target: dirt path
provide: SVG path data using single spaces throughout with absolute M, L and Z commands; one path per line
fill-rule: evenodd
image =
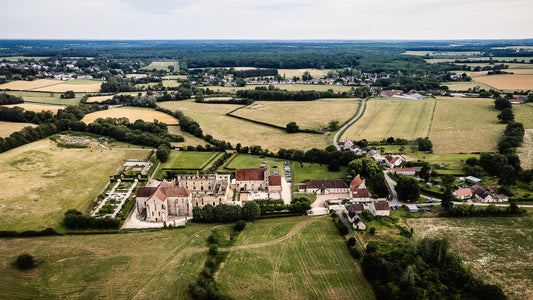
M 219 248 L 219 251 L 229 251 L 245 249 L 250 249 L 259 248 L 276 244 L 288 239 L 293 236 L 306 226 L 315 221 L 319 218 L 317 217 L 313 218 L 311 218 L 298 224 L 288 232 L 288 234 L 284 236 L 277 239 L 265 242 L 254 244 L 235 246 L 223 248 Z

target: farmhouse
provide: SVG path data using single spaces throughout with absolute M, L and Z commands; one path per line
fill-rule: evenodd
M 356 216 L 364 211 L 364 205 L 361 203 L 357 203 L 355 204 L 350 204 L 345 206 L 349 220 L 353 223 Z
M 348 196 L 350 191 L 349 187 L 346 184 L 343 180 L 339 179 L 327 180 L 310 180 L 307 184 L 299 186 L 299 190 L 300 189 L 307 194 L 342 194 Z
M 477 200 L 483 202 L 494 202 L 494 200 L 490 194 L 489 193 L 478 186 L 473 186 L 471 189 Z
M 370 201 L 372 196 L 366 187 L 365 180 L 362 180 L 358 174 L 352 181 L 350 185 L 351 198 L 358 201 Z
M 166 222 L 170 216 L 192 216 L 192 195 L 190 191 L 182 187 L 177 187 L 172 183 L 165 180 L 162 182 L 157 182 L 154 186 L 138 187 L 136 198 L 137 213 L 140 220 L 144 220 L 150 222 Z
M 370 203 L 369 207 L 369 211 L 371 212 L 373 216 L 390 216 L 390 210 L 389 203 L 385 201 L 386 202 L 374 202 Z
M 452 193 L 453 196 L 458 199 L 465 200 L 463 199 L 468 199 L 472 197 L 472 190 L 469 188 L 461 188 L 463 189 L 458 189 Z
M 416 173 L 416 169 L 412 168 L 394 168 L 393 170 L 393 174 L 399 175 L 410 176 L 414 176 Z
M 243 192 L 247 192 L 267 191 L 269 184 L 269 168 L 253 168 L 249 169 L 236 169 L 235 175 L 236 183 L 236 190 Z
M 192 202 L 193 206 L 203 207 L 204 205 L 209 204 L 215 206 L 222 203 L 226 203 L 231 195 L 230 182 L 230 175 L 213 174 L 199 175 L 197 171 L 197 175 L 185 174 L 176 176 L 176 186 L 190 190 L 192 194 Z
M 398 166 L 402 163 L 402 159 L 401 156 L 397 155 L 387 155 L 383 163 L 388 167 L 390 168 Z

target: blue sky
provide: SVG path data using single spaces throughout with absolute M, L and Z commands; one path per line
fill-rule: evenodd
M 533 25 L 530 14 L 533 10 L 533 0 L 374 0 L 294 0 L 290 1 L 272 0 L 151 0 L 83 0 L 0 0 L 2 15 L 0 19 L 0 38 L 21 39 L 25 38 L 38 39 L 479 39 L 510 39 L 533 38 Z

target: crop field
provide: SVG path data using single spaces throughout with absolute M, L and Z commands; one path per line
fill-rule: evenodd
M 278 69 L 278 74 L 282 76 L 284 76 L 288 79 L 292 79 L 295 76 L 300 78 L 301 79 L 304 73 L 305 72 L 309 72 L 309 73 L 313 78 L 318 79 L 319 79 L 327 75 L 328 72 L 332 70 L 328 69 Z
M 533 103 L 523 103 L 525 104 L 513 105 L 513 111 L 515 115 L 515 121 L 523 123 L 524 127 L 525 128 L 533 128 Z
M 267 126 L 261 125 L 227 116 L 225 114 L 241 106 L 240 105 L 228 104 L 216 104 L 196 103 L 190 99 L 185 101 L 163 102 L 159 104 L 161 107 L 172 110 L 179 110 L 199 123 L 204 133 L 212 135 L 215 139 L 221 139 L 229 142 L 233 145 L 240 143 L 244 146 L 258 145 L 272 151 L 276 151 L 280 148 L 309 149 L 314 147 L 319 148 L 324 148 L 330 144 L 331 137 L 326 135 L 299 133 L 290 134 L 283 130 L 272 128 Z
M 149 151 L 81 149 L 73 149 L 59 148 L 48 139 L 44 139 L 0 154 L 0 172 L 3 176 L 0 182 L 0 189 L 3 193 L 0 197 L 0 230 L 37 230 L 58 225 L 65 211 L 71 208 L 81 209 L 85 203 L 95 198 L 108 180 L 117 170 L 122 160 L 128 158 L 136 159 L 146 157 Z
M 97 80 L 77 79 L 76 80 L 64 81 L 59 81 L 59 83 L 54 85 L 46 86 L 33 89 L 36 91 L 55 92 L 65 92 L 71 90 L 75 92 L 99 92 L 101 87 L 102 81 Z
M 331 220 L 326 217 L 307 218 L 299 217 L 287 221 L 278 219 L 262 220 L 250 224 L 237 240 L 238 250 L 231 251 L 216 277 L 220 290 L 234 299 L 375 299 L 370 286 L 363 276 L 359 266 L 349 253 L 344 239 L 340 237 Z M 279 243 L 272 239 L 283 235 L 289 228 L 284 222 L 294 222 L 293 220 L 300 221 L 290 231 L 291 236 Z M 255 244 L 248 246 L 247 242 L 257 242 L 262 241 L 261 248 Z M 256 237 L 265 237 L 264 241 Z
M 445 235 L 449 237 L 452 251 L 461 257 L 466 265 L 471 265 L 473 274 L 488 283 L 499 285 L 511 299 L 533 299 L 533 217 L 531 213 L 523 217 L 460 218 L 426 218 L 408 219 L 408 223 L 419 237 Z
M 76 94 L 75 98 L 67 99 L 63 99 L 60 97 L 63 93 L 42 92 L 26 91 L 10 91 L 6 93 L 13 95 L 22 97 L 26 102 L 32 102 L 46 104 L 51 104 L 72 105 L 79 104 L 83 94 Z
M 169 158 L 166 162 L 162 163 L 160 167 L 164 169 L 164 168 L 187 169 L 201 169 L 204 164 L 214 156 L 218 156 L 221 152 L 198 152 L 176 151 L 171 151 Z
M 521 147 L 517 148 L 517 155 L 518 155 L 520 159 L 521 167 L 524 169 L 529 169 L 533 168 L 533 129 L 526 129 L 524 135 L 524 139 L 523 143 Z
M 528 90 L 533 89 L 533 75 L 526 75 L 506 74 L 501 75 L 479 76 L 472 79 L 474 80 L 483 83 L 498 89 L 517 90 Z
M 170 125 L 175 125 L 179 122 L 173 117 L 164 113 L 156 111 L 152 109 L 147 108 L 129 107 L 120 107 L 96 112 L 88 114 L 81 120 L 87 124 L 89 124 L 99 118 L 119 118 L 124 117 L 128 118 L 131 123 L 139 119 L 143 120 L 147 122 L 152 122 L 157 119 L 158 121 L 163 122 Z
M 179 71 L 180 67 L 179 66 L 179 62 L 177 61 L 156 61 L 152 62 L 147 66 L 142 69 L 149 70 L 154 70 L 152 69 L 162 70 L 169 70 L 168 68 L 169 66 L 173 66 L 174 67 L 174 71 Z
M 419 137 L 424 137 L 428 136 L 428 132 L 432 117 L 435 104 L 435 100 L 430 99 L 424 100 L 402 100 L 389 99 L 385 100 L 371 100 L 367 102 L 364 115 L 344 132 L 342 139 L 347 138 L 359 140 L 364 138 L 370 141 L 378 141 L 384 138 L 393 137 L 399 137 L 413 140 Z
M 466 98 L 452 98 L 440 97 L 438 99 L 429 136 L 434 145 L 434 152 L 439 153 L 450 153 L 490 151 L 495 151 L 498 140 L 505 127 L 505 125 L 498 122 L 497 116 L 499 112 L 494 108 L 493 99 Z
M 0 89 L 21 90 L 32 90 L 38 88 L 49 86 L 56 85 L 62 82 L 62 81 L 55 80 L 49 79 L 39 79 L 37 80 L 31 81 L 27 81 L 19 80 L 6 83 L 2 84 L 0 84 Z
M 12 299 L 35 299 L 39 298 L 54 299 L 63 298 L 106 299 L 188 299 L 187 285 L 194 281 L 201 270 L 206 252 L 202 250 L 213 225 L 189 224 L 187 228 L 149 232 L 137 232 L 109 235 L 105 234 L 44 237 L 17 239 L 0 239 L 0 288 L 3 298 Z M 33 270 L 22 272 L 14 268 L 11 264 L 20 253 L 29 253 L 39 261 L 39 266 Z M 199 251 L 190 251 L 193 249 L 202 249 Z
M 329 85 L 307 84 L 276 84 L 275 87 L 283 90 L 294 91 L 308 91 L 312 90 L 321 91 L 333 90 L 335 92 L 347 92 L 354 87 L 349 86 L 339 85 Z M 244 87 L 220 86 L 207 87 L 215 91 L 226 92 L 235 92 L 238 90 L 254 89 L 257 87 L 269 87 L 266 85 L 248 85 Z
M 473 89 L 472 90 L 477 88 L 478 90 L 483 89 L 487 91 L 494 88 L 484 83 L 478 82 L 474 80 L 472 81 L 465 81 L 445 82 L 441 84 L 447 86 L 448 86 L 451 91 L 468 91 L 469 89 Z
M 19 104 L 4 105 L 4 107 L 20 107 L 26 110 L 31 111 L 37 112 L 44 111 L 52 111 L 55 115 L 59 109 L 63 109 L 67 106 L 61 105 L 49 105 L 45 104 L 29 103 L 21 103 Z
M 313 101 L 284 101 L 280 102 L 268 101 L 258 101 L 244 108 L 237 110 L 232 114 L 242 117 L 263 122 L 285 127 L 288 122 L 295 121 L 302 129 L 312 129 L 317 130 L 322 127 L 327 127 L 329 121 L 337 120 L 340 126 L 354 116 L 359 108 L 360 100 L 356 99 L 321 99 Z
M 90 97 L 87 99 L 87 103 L 95 102 L 99 102 L 111 99 L 113 98 L 113 95 L 109 95 L 105 96 L 94 96 Z
M 172 143 L 173 146 L 180 147 L 184 145 L 189 145 L 194 146 L 201 145 L 203 146 L 209 143 L 204 140 L 199 138 L 189 133 L 182 131 L 178 125 L 174 125 L 172 126 L 168 126 L 168 131 L 170 134 L 174 134 L 183 136 L 185 140 L 182 142 L 176 143 Z
M 9 122 L 0 121 L 0 137 L 7 137 L 12 133 L 20 130 L 27 126 L 36 127 L 37 125 L 31 123 L 27 123 Z

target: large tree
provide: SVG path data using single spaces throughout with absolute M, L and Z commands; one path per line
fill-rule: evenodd
M 252 201 L 249 201 L 243 206 L 242 211 L 242 219 L 249 221 L 253 221 L 259 218 L 261 211 L 259 207 L 256 202 Z
M 513 108 L 504 108 L 501 113 L 497 116 L 500 121 L 505 124 L 513 122 L 515 117 L 513 112 L 512 109 Z
M 405 200 L 416 201 L 420 196 L 420 189 L 417 180 L 411 177 L 405 177 L 403 176 L 398 179 L 395 189 L 398 194 L 398 195 L 401 200 Z

